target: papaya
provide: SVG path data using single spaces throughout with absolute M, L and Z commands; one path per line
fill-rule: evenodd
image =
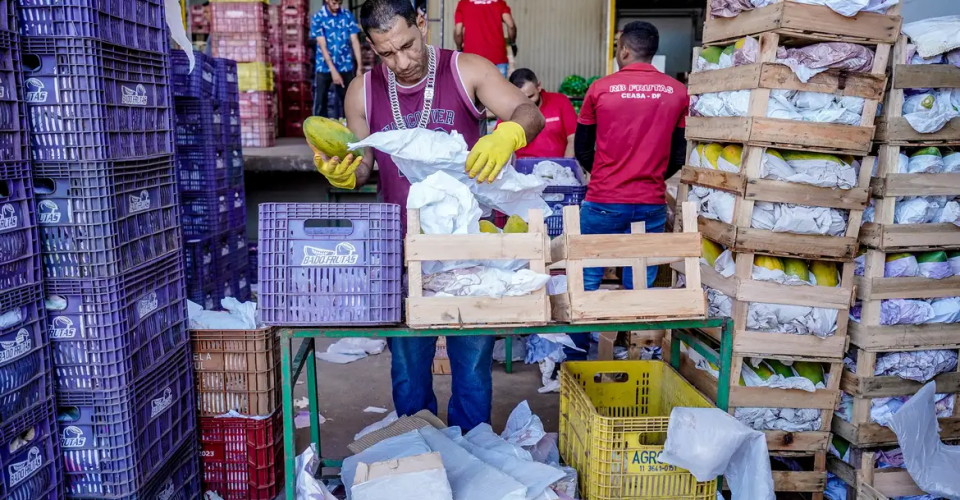
M 784 266 L 783 262 L 780 258 L 763 255 L 756 255 L 754 259 L 754 265 L 765 268 L 771 270 L 777 270 L 784 271 Z
M 360 155 L 360 151 L 349 151 L 347 144 L 357 142 L 358 138 L 346 127 L 337 121 L 317 116 L 310 116 L 303 124 L 303 131 L 308 143 L 315 152 L 324 154 L 329 158 L 336 157 L 343 159 L 349 154 Z
M 919 156 L 929 155 L 932 156 L 942 157 L 940 150 L 936 147 L 928 147 L 917 150 L 911 156 L 911 158 Z
M 518 215 L 511 215 L 504 226 L 503 233 L 527 233 L 529 230 L 528 224 Z
M 947 262 L 948 258 L 946 252 L 942 251 L 933 251 L 929 252 L 918 253 L 916 256 L 918 263 L 936 263 Z
M 793 367 L 799 376 L 803 377 L 811 381 L 814 385 L 825 382 L 825 378 L 823 368 L 820 363 L 812 362 L 806 362 L 798 361 L 793 363 Z
M 752 369 L 763 381 L 767 381 L 771 377 L 774 375 L 774 372 L 766 363 L 762 362 L 756 367 Z
M 732 144 L 727 146 L 722 150 L 721 157 L 730 163 L 738 168 L 741 166 L 741 162 L 743 150 L 743 146 L 736 144 Z
M 708 168 L 717 169 L 718 158 L 720 157 L 723 150 L 724 149 L 722 145 L 717 143 L 711 143 L 704 146 L 701 158 L 701 167 Z
M 487 220 L 482 220 L 479 222 L 480 228 L 480 233 L 499 234 L 500 230 L 491 222 Z
M 837 164 L 841 166 L 844 162 L 837 156 L 823 153 L 795 151 L 783 151 L 783 158 L 788 162 L 792 161 L 813 160 L 819 160 Z
M 952 259 L 958 257 L 960 257 L 960 251 L 955 250 L 953 251 L 948 252 L 948 259 Z
M 841 457 L 845 457 L 851 443 L 843 439 L 838 436 L 834 436 L 832 441 L 833 447 L 837 450 Z
M 710 266 L 714 266 L 717 258 L 724 251 L 721 245 L 702 237 L 702 257 L 705 258 Z
M 818 286 L 835 287 L 839 284 L 839 280 L 837 266 L 835 262 L 817 261 L 812 261 L 809 270 L 816 276 Z
M 700 56 L 702 58 L 708 62 L 714 64 L 718 64 L 720 56 L 724 49 L 716 46 L 711 46 L 701 51 Z
M 807 265 L 803 260 L 790 258 L 783 259 L 784 265 L 784 271 L 786 275 L 795 276 L 805 281 L 809 281 L 809 270 Z
M 770 154 L 770 155 L 780 159 L 781 160 L 785 160 L 785 159 L 782 153 L 775 149 L 769 148 L 766 150 L 766 154 Z
M 736 44 L 725 47 L 722 52 L 722 53 L 728 55 L 732 55 L 734 52 L 736 48 Z
M 912 253 L 896 253 L 892 254 L 887 254 L 885 261 L 888 262 L 892 262 L 896 260 L 913 257 Z
M 775 373 L 784 377 L 785 378 L 789 378 L 795 376 L 792 368 L 784 364 L 778 360 L 772 359 L 765 359 L 764 361 Z

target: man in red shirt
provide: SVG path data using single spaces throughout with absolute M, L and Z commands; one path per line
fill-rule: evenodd
M 512 16 L 511 10 L 505 0 L 460 0 L 455 11 L 455 23 L 454 38 L 458 51 L 475 54 L 484 57 L 497 66 L 506 79 L 508 72 L 508 61 L 503 30 L 503 25 L 507 26 L 507 36 L 514 54 L 516 55 L 516 45 L 517 29 Z
M 682 167 L 686 149 L 684 130 L 689 101 L 687 90 L 680 82 L 659 72 L 650 64 L 659 47 L 659 32 L 651 23 L 637 21 L 626 25 L 619 39 L 616 54 L 620 70 L 595 82 L 588 90 L 581 110 L 575 140 L 575 153 L 580 165 L 592 173 L 587 194 L 581 209 L 581 230 L 583 234 L 629 234 L 632 222 L 644 222 L 647 233 L 663 232 L 666 219 L 665 181 Z M 584 286 L 586 290 L 598 290 L 603 276 L 603 268 L 584 269 Z M 626 267 L 623 271 L 624 288 L 633 289 L 632 269 Z M 582 348 L 589 347 L 589 334 L 572 335 L 575 343 Z M 656 266 L 647 270 L 647 284 L 651 287 L 656 277 Z M 584 359 L 585 353 L 567 350 L 568 359 Z
M 577 128 L 577 115 L 570 100 L 562 94 L 543 91 L 540 81 L 532 70 L 525 68 L 521 68 L 513 72 L 510 76 L 510 82 L 520 89 L 534 104 L 538 106 L 546 121 L 545 127 L 534 141 L 516 152 L 518 158 L 551 158 L 574 157 L 574 138 Z

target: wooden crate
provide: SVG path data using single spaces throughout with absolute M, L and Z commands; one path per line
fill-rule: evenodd
M 914 88 L 960 88 L 960 68 L 948 64 L 940 65 L 907 65 L 907 51 L 908 41 L 906 36 L 900 36 L 893 50 L 891 89 L 887 96 L 883 115 L 877 119 L 876 141 L 884 144 L 933 146 L 950 145 L 960 145 L 960 118 L 954 118 L 940 131 L 929 134 L 922 134 L 915 131 L 903 117 L 902 109 L 904 102 L 904 90 Z
M 475 260 L 529 260 L 531 270 L 538 273 L 546 273 L 546 259 L 549 255 L 549 241 L 541 210 L 531 210 L 529 214 L 529 232 L 522 234 L 498 234 L 430 235 L 420 234 L 420 210 L 408 210 L 408 234 L 405 241 L 405 255 L 409 276 L 409 297 L 406 301 L 406 318 L 408 326 L 422 328 L 441 328 L 450 327 L 473 328 L 493 326 L 528 326 L 543 325 L 550 321 L 550 306 L 545 287 L 529 295 L 496 299 L 488 297 L 423 297 L 422 262 L 428 261 Z
M 759 63 L 722 69 L 690 73 L 688 91 L 692 95 L 730 91 L 750 90 L 749 115 L 745 117 L 688 117 L 686 123 L 686 138 L 703 142 L 729 142 L 796 150 L 818 151 L 859 155 L 868 155 L 872 147 L 877 106 L 881 101 L 886 83 L 886 68 L 891 46 L 882 43 L 874 47 L 876 55 L 871 73 L 854 73 L 831 70 L 815 76 L 807 83 L 802 83 L 788 66 L 775 64 L 778 47 L 786 41 L 782 35 L 775 33 L 765 33 L 760 36 Z M 798 90 L 864 98 L 865 102 L 859 126 L 808 122 L 766 117 L 771 91 L 776 89 Z M 694 53 L 694 66 L 699 55 L 698 48 Z
M 874 199 L 875 211 L 874 222 L 863 224 L 860 234 L 860 241 L 863 246 L 888 252 L 936 250 L 960 248 L 960 227 L 950 223 L 912 224 L 894 224 L 896 201 L 897 197 L 922 196 L 951 196 L 960 195 L 960 173 L 942 173 L 938 174 L 918 173 L 899 173 L 898 159 L 905 146 L 883 144 L 878 146 L 877 151 L 878 168 L 876 177 L 871 180 L 871 194 Z
M 551 267 L 565 268 L 567 277 L 567 293 L 550 296 L 554 320 L 573 323 L 592 323 L 616 321 L 639 321 L 661 319 L 684 319 L 701 318 L 706 315 L 705 297 L 700 285 L 698 272 L 688 277 L 687 289 L 646 289 L 647 267 L 684 261 L 695 267 L 701 252 L 701 240 L 693 225 L 693 205 L 689 203 L 690 221 L 684 233 L 645 234 L 642 223 L 633 224 L 632 234 L 581 235 L 579 206 L 568 206 L 563 209 L 564 233 L 551 241 Z M 584 267 L 629 267 L 633 269 L 635 290 L 608 290 L 584 291 L 583 271 Z
M 821 410 L 822 427 L 818 430 L 802 432 L 764 431 L 770 455 L 795 458 L 813 458 L 814 463 L 810 470 L 798 471 L 773 471 L 775 490 L 779 492 L 807 492 L 821 499 L 827 482 L 826 457 L 831 437 L 830 428 L 832 414 L 839 398 L 839 374 L 842 363 L 837 361 L 830 364 L 826 389 L 810 393 L 803 391 L 739 386 L 738 382 L 744 357 L 735 354 L 732 361 L 730 401 L 730 414 L 734 413 L 737 407 L 816 408 Z M 692 361 L 681 351 L 680 374 L 712 401 L 716 401 L 718 380 L 708 373 L 697 369 Z M 664 354 L 670 352 L 668 335 L 664 341 Z M 771 356 L 771 358 L 785 360 L 803 360 L 799 358 Z
M 798 357 L 834 362 L 840 362 L 846 350 L 850 308 L 854 291 L 854 262 L 844 263 L 841 268 L 840 286 L 835 288 L 816 286 L 800 286 L 753 280 L 752 275 L 755 253 L 740 253 L 735 255 L 736 271 L 732 277 L 723 277 L 712 267 L 703 263 L 699 265 L 702 285 L 718 290 L 733 301 L 732 316 L 734 330 L 733 347 L 734 353 L 742 356 L 775 357 L 779 356 Z M 746 328 L 749 304 L 754 302 L 834 309 L 838 311 L 836 332 L 832 337 L 822 338 L 811 335 L 800 335 L 754 331 Z M 720 333 L 715 329 L 704 331 L 718 342 Z M 685 275 L 685 268 L 679 264 L 674 264 L 674 270 Z
M 824 6 L 802 4 L 787 0 L 780 0 L 769 6 L 743 12 L 733 18 L 715 18 L 710 16 L 712 0 L 708 0 L 706 12 L 707 17 L 702 36 L 705 43 L 716 44 L 733 41 L 745 36 L 769 32 L 821 41 L 843 41 L 855 43 L 895 43 L 901 28 L 900 5 L 894 6 L 885 14 L 861 13 L 853 17 L 845 17 Z
M 856 255 L 863 211 L 868 203 L 868 188 L 874 157 L 863 157 L 857 188 L 842 190 L 760 178 L 764 148 L 756 146 L 744 147 L 740 174 L 687 166 L 682 169 L 679 197 L 685 201 L 691 185 L 701 186 L 731 193 L 737 197 L 732 224 L 698 216 L 698 228 L 704 237 L 730 248 L 736 253 L 761 253 L 779 256 L 842 261 L 852 260 Z M 815 235 L 775 232 L 750 227 L 755 201 L 763 201 L 845 209 L 849 211 L 848 226 L 844 236 Z M 688 147 L 688 156 L 696 145 L 691 141 Z M 679 227 L 681 218 L 679 214 L 675 225 Z
M 889 500 L 894 497 L 909 496 L 918 496 L 926 494 L 916 484 L 908 472 L 902 468 L 885 468 L 881 469 L 875 467 L 875 453 L 871 451 L 865 451 L 850 447 L 851 462 L 860 465 L 855 466 L 841 460 L 834 456 L 828 456 L 827 463 L 828 470 L 844 482 L 847 486 L 847 500 Z

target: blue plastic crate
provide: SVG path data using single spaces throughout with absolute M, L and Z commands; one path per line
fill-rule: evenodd
M 170 354 L 158 367 L 145 373 L 135 382 L 117 390 L 91 391 L 61 391 L 58 395 L 58 417 L 66 480 L 66 495 L 72 498 L 87 498 L 100 500 L 136 498 L 150 498 L 133 494 L 143 489 L 156 487 L 154 481 L 188 440 L 195 441 L 196 415 L 192 357 L 189 346 L 185 346 Z
M 543 200 L 549 205 L 553 214 L 545 220 L 549 236 L 553 237 L 562 234 L 563 230 L 562 210 L 564 206 L 580 205 L 585 198 L 587 187 L 582 171 L 576 159 L 570 158 L 526 158 L 517 160 L 514 166 L 518 173 L 531 174 L 535 166 L 542 161 L 551 161 L 572 170 L 582 186 L 549 186 L 543 190 Z
M 242 146 L 238 142 L 233 145 L 227 145 L 225 148 L 225 153 L 228 181 L 230 187 L 244 186 L 244 162 L 242 150 Z
M 219 146 L 223 144 L 223 134 L 222 127 L 223 115 L 211 100 L 177 99 L 175 104 L 176 114 L 176 129 L 175 137 L 177 147 L 186 146 Z
M 145 265 L 158 258 L 177 253 L 182 247 L 179 214 L 179 197 L 173 156 L 152 159 L 120 162 L 54 163 L 34 163 L 34 170 L 45 280 L 49 283 L 53 281 L 111 277 Z
M 94 280 L 51 282 L 46 285 L 46 305 L 54 368 L 54 380 L 58 391 L 97 390 L 115 390 L 130 385 L 139 375 L 156 369 L 162 359 L 188 342 L 185 282 L 182 257 L 177 253 L 136 272 L 127 273 L 121 277 Z
M 221 102 L 239 102 L 239 96 L 238 77 L 237 62 L 229 59 L 218 58 L 214 58 L 215 82 L 215 99 Z
M 186 52 L 182 50 L 172 50 L 173 83 L 173 95 L 177 98 L 210 99 L 214 97 L 215 70 L 212 58 L 201 52 L 194 50 L 193 54 L 195 59 L 194 66 L 191 72 L 189 59 Z
M 246 219 L 246 211 L 245 196 L 243 186 L 239 186 L 211 193 L 192 193 L 184 194 L 181 201 L 182 211 L 181 218 L 184 235 L 189 238 L 202 238 L 217 235 L 225 231 L 244 226 Z
M 55 407 L 53 399 L 47 399 L 18 415 L 0 427 L 0 498 L 7 500 L 59 500 L 63 498 L 63 489 L 61 459 L 57 433 Z
M 45 337 L 45 316 L 42 304 L 42 296 L 39 286 L 25 288 L 15 301 L 9 294 L 0 306 L 0 312 L 3 316 L 5 326 L 0 331 L 0 426 L 24 410 L 48 398 L 53 395 L 50 354 Z
M 23 44 L 25 97 L 29 119 L 32 157 L 33 161 L 95 161 L 145 158 L 173 154 L 173 118 L 169 54 L 146 52 L 84 38 L 29 38 Z
M 0 0 L 0 30 L 12 33 L 12 34 L 19 35 L 19 30 L 18 13 L 19 9 L 17 0 Z
M 385 325 L 399 322 L 401 313 L 402 240 L 399 204 L 280 204 L 259 204 L 259 306 L 263 323 L 272 326 L 320 326 Z
M 29 175 L 29 163 L 0 163 L 0 291 L 12 290 L 19 287 L 41 283 L 40 249 L 33 203 L 33 182 Z
M 228 182 L 227 149 L 215 145 L 206 145 L 202 146 L 177 146 L 177 166 L 180 192 L 185 193 L 195 193 L 214 192 L 228 188 L 232 185 Z
M 26 108 L 24 104 L 24 100 L 21 60 L 21 49 L 17 34 L 0 30 L 0 162 L 24 162 L 29 160 L 28 143 L 28 128 Z M 0 13 L 6 4 L 0 0 Z
M 222 116 L 221 121 L 221 131 L 223 135 L 222 143 L 225 145 L 239 146 L 241 142 L 241 128 L 240 107 L 239 102 L 220 102 L 219 107 Z
M 167 52 L 168 37 L 162 0 L 18 0 L 19 6 L 21 34 L 25 37 L 39 37 L 90 38 L 143 51 Z
M 184 443 L 174 455 L 162 468 L 151 482 L 143 488 L 143 494 L 141 498 L 150 499 L 191 500 L 199 500 L 201 496 L 201 475 L 199 461 L 198 441 L 195 435 L 187 437 Z

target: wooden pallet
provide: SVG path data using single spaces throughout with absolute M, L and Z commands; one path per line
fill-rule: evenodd
M 529 216 L 529 233 L 518 234 L 425 235 L 420 233 L 420 210 L 408 210 L 408 234 L 405 241 L 405 255 L 409 276 L 409 297 L 407 301 L 407 324 L 412 327 L 425 328 L 446 328 L 450 327 L 471 328 L 520 325 L 527 326 L 543 325 L 550 321 L 550 306 L 545 287 L 529 295 L 496 299 L 488 297 L 423 297 L 422 262 L 428 261 L 475 260 L 529 260 L 531 270 L 538 273 L 546 273 L 546 259 L 549 255 L 549 240 L 541 210 L 531 210 Z
M 701 186 L 732 193 L 737 197 L 732 224 L 699 217 L 698 226 L 704 237 L 730 248 L 736 253 L 756 253 L 821 260 L 850 261 L 856 256 L 863 209 L 867 207 L 869 179 L 875 157 L 863 157 L 857 188 L 841 190 L 780 181 L 760 179 L 764 148 L 756 146 L 744 147 L 740 173 L 736 174 L 717 170 L 687 166 L 682 170 L 678 198 L 686 201 L 691 185 Z M 755 201 L 763 201 L 835 208 L 849 210 L 848 227 L 844 236 L 813 235 L 775 232 L 750 227 Z M 688 157 L 695 144 L 691 141 L 688 147 Z M 680 227 L 680 213 L 675 227 Z
M 894 497 L 909 496 L 918 496 L 926 494 L 916 484 L 908 472 L 902 468 L 875 468 L 875 453 L 871 451 L 865 451 L 850 447 L 850 461 L 858 465 L 854 466 L 833 456 L 828 456 L 827 463 L 828 470 L 844 482 L 847 486 L 847 500 L 889 500 Z
M 897 197 L 922 196 L 951 196 L 960 195 L 960 173 L 942 173 L 938 174 L 918 173 L 913 174 L 899 173 L 899 155 L 907 148 L 903 146 L 882 144 L 877 147 L 877 176 L 871 180 L 871 194 L 874 199 L 875 213 L 873 222 L 863 224 L 860 234 L 860 243 L 867 247 L 882 250 L 886 252 L 936 250 L 960 248 L 960 227 L 950 223 L 912 224 L 894 224 Z
M 784 42 L 782 34 L 764 33 L 760 37 L 759 63 L 709 71 L 690 73 L 688 92 L 692 95 L 729 91 L 750 90 L 748 117 L 688 117 L 686 123 L 686 138 L 703 142 L 731 142 L 786 149 L 862 155 L 868 155 L 872 147 L 877 106 L 882 99 L 886 78 L 885 72 L 890 51 L 890 44 L 876 45 L 873 70 L 869 73 L 830 71 L 818 75 L 805 84 L 800 81 L 787 66 L 775 64 L 777 49 Z M 865 103 L 859 126 L 808 122 L 766 117 L 771 91 L 776 89 L 801 90 L 865 98 Z M 699 55 L 698 48 L 694 53 L 694 65 Z
M 712 0 L 708 0 L 706 12 L 707 18 L 703 32 L 703 41 L 710 45 L 727 44 L 745 36 L 769 32 L 810 40 L 823 41 L 842 41 L 856 43 L 895 43 L 901 29 L 900 5 L 893 7 L 885 14 L 861 13 L 853 17 L 842 16 L 827 7 L 801 4 L 788 0 L 780 0 L 769 6 L 743 12 L 733 18 L 716 18 L 710 16 Z
M 908 41 L 906 36 L 900 36 L 895 46 L 892 57 L 892 70 L 891 89 L 888 93 L 883 116 L 878 117 L 875 141 L 885 144 L 927 146 L 960 145 L 960 118 L 954 118 L 942 129 L 936 133 L 924 134 L 915 131 L 903 117 L 902 109 L 904 102 L 904 90 L 914 88 L 960 88 L 960 68 L 950 65 L 907 65 L 907 51 Z
M 583 235 L 580 230 L 579 206 L 568 206 L 563 209 L 564 233 L 551 241 L 551 267 L 567 269 L 567 293 L 550 296 L 554 320 L 572 323 L 592 323 L 616 321 L 643 321 L 661 319 L 686 319 L 701 318 L 706 315 L 706 302 L 697 273 L 692 273 L 685 289 L 646 289 L 647 267 L 684 261 L 695 267 L 701 253 L 701 240 L 693 225 L 693 204 L 689 204 L 690 220 L 684 233 L 645 234 L 642 223 L 634 223 L 631 234 Z M 635 290 L 612 290 L 584 291 L 583 272 L 584 267 L 633 267 Z

